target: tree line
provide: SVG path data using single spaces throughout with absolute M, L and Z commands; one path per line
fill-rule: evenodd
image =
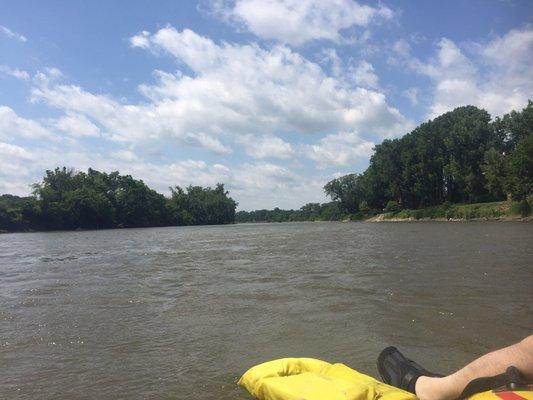
M 141 180 L 137 180 L 129 175 L 121 175 L 117 172 L 107 173 L 90 169 L 86 172 L 78 172 L 64 167 L 47 171 L 42 181 L 33 185 L 33 195 L 28 197 L 5 195 L 0 196 L 0 230 L 9 231 L 93 229 L 191 225 L 220 224 L 234 223 L 237 203 L 230 197 L 223 184 L 217 184 L 215 188 L 195 186 L 190 186 L 184 189 L 178 186 L 171 188 L 171 197 L 166 197 L 150 188 Z
M 265 209 L 252 211 L 237 211 L 235 220 L 237 223 L 254 222 L 290 222 L 313 221 L 317 220 L 336 221 L 340 220 L 346 215 L 339 202 L 334 201 L 326 203 L 308 203 L 297 210 L 283 210 L 276 207 L 272 210 Z
M 384 140 L 381 144 L 375 146 L 368 168 L 361 174 L 353 173 L 329 181 L 323 188 L 334 203 L 309 204 L 298 210 L 262 210 L 237 213 L 237 221 L 242 222 L 309 220 L 335 220 L 347 218 L 358 219 L 375 213 L 411 209 L 415 210 L 438 205 L 490 202 L 510 199 L 521 202 L 527 214 L 529 205 L 526 199 L 533 192 L 533 102 L 529 101 L 527 106 L 521 111 L 514 111 L 492 121 L 488 112 L 473 106 L 460 107 L 422 124 L 401 138 Z

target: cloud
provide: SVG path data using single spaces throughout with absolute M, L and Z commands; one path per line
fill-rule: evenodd
M 211 135 L 207 133 L 203 132 L 187 132 L 185 136 L 184 142 L 190 145 L 207 149 L 215 153 L 222 154 L 229 154 L 233 152 L 232 148 L 222 143 L 217 139 Z
M 366 27 L 372 23 L 382 20 L 390 20 L 393 16 L 393 11 L 385 6 L 372 7 L 367 5 L 361 5 L 351 0 L 332 0 L 328 1 L 314 0 L 247 0 L 227 1 L 211 1 L 211 11 L 216 15 L 227 21 L 235 23 L 253 33 L 260 38 L 275 40 L 285 44 L 300 45 L 308 41 L 321 39 L 336 41 L 341 40 L 343 31 L 353 27 Z
M 128 162 L 137 161 L 139 160 L 139 158 L 133 151 L 129 150 L 118 150 L 113 152 L 112 153 L 111 151 L 110 156 L 115 159 Z
M 168 187 L 175 185 L 183 187 L 191 185 L 213 186 L 220 182 L 224 183 L 231 196 L 239 202 L 239 209 L 249 210 L 267 207 L 297 208 L 309 201 L 324 201 L 324 195 L 322 190 L 325 180 L 307 178 L 297 174 L 285 167 L 273 163 L 263 162 L 244 163 L 231 166 L 217 163 L 209 164 L 200 160 L 183 160 L 167 164 L 154 164 L 138 162 L 131 164 L 126 164 L 121 170 L 138 177 L 142 177 L 149 185 L 164 193 L 168 193 Z
M 26 42 L 27 40 L 28 39 L 24 36 L 18 33 L 13 31 L 7 27 L 5 26 L 0 25 L 0 32 L 7 36 L 8 38 L 17 40 L 21 42 Z
M 412 66 L 416 71 L 435 79 L 446 79 L 473 78 L 476 73 L 476 69 L 473 63 L 465 56 L 457 45 L 452 41 L 446 38 L 442 38 L 439 42 L 437 55 L 433 59 L 426 63 L 421 62 L 417 60 L 413 60 Z
M 362 86 L 372 88 L 378 88 L 378 76 L 374 72 L 373 65 L 363 59 L 357 66 L 353 67 L 352 71 L 356 84 Z
M 242 135 L 237 138 L 237 142 L 244 146 L 245 152 L 252 157 L 257 159 L 272 158 L 287 159 L 295 155 L 292 145 L 278 137 L 266 135 L 258 136 L 249 134 L 247 135 Z
M 262 162 L 252 164 L 248 163 L 244 165 L 246 167 L 236 171 L 236 175 L 238 179 L 237 189 L 248 189 L 252 188 L 259 189 L 270 189 L 275 190 L 280 188 L 284 188 L 296 181 L 297 177 L 295 174 L 286 168 L 275 164 Z
M 27 195 L 30 191 L 29 178 L 32 176 L 31 169 L 36 158 L 36 154 L 31 150 L 18 145 L 2 142 L 0 140 L 0 193 L 6 193 L 23 195 Z
M 72 113 L 68 113 L 68 114 L 56 120 L 54 124 L 57 129 L 65 133 L 70 136 L 77 137 L 81 137 L 85 136 L 92 137 L 100 137 L 100 129 L 90 121 L 84 115 Z
M 320 63 L 323 64 L 329 64 L 330 66 L 331 72 L 334 77 L 339 77 L 344 74 L 345 67 L 344 69 L 343 63 L 341 59 L 334 48 L 323 48 L 320 54 L 321 58 Z
M 406 57 L 410 55 L 411 51 L 411 46 L 408 41 L 404 39 L 401 39 L 394 42 L 392 48 L 395 53 L 403 57 Z
M 523 108 L 533 92 L 533 72 L 531 68 L 533 61 L 533 28 L 527 27 L 520 30 L 512 30 L 505 35 L 495 38 L 487 43 L 474 43 L 465 49 L 461 49 L 457 44 L 446 38 L 439 40 L 437 54 L 425 63 L 416 59 L 410 60 L 410 66 L 416 71 L 431 78 L 434 82 L 433 100 L 429 112 L 429 116 L 433 117 L 459 106 L 470 104 L 484 108 L 493 116 L 501 115 L 510 111 Z
M 2 139 L 10 141 L 16 138 L 39 139 L 55 139 L 55 135 L 49 130 L 36 121 L 19 117 L 10 107 L 4 106 L 0 106 L 0 139 Z
M 342 77 L 330 77 L 319 65 L 308 60 L 285 46 L 275 46 L 267 50 L 255 44 L 243 45 L 226 43 L 218 44 L 207 38 L 187 29 L 180 32 L 169 26 L 151 34 L 145 31 L 130 41 L 133 46 L 173 56 L 191 71 L 189 76 L 181 71 L 171 73 L 154 70 L 155 83 L 139 85 L 139 91 L 146 97 L 146 101 L 134 104 L 118 100 L 109 95 L 92 93 L 78 86 L 62 83 L 62 73 L 56 69 L 48 69 L 35 75 L 31 98 L 33 102 L 40 101 L 64 111 L 66 115 L 57 120 L 54 127 L 72 136 L 96 136 L 130 145 L 144 146 L 150 144 L 163 148 L 181 146 L 197 147 L 221 154 L 230 154 L 233 150 L 227 141 L 232 140 L 244 146 L 247 154 L 255 158 L 289 158 L 292 150 L 290 145 L 275 137 L 280 132 L 311 134 L 344 130 L 387 137 L 403 134 L 413 126 L 396 108 L 388 105 L 385 95 L 376 90 L 359 86 L 377 86 L 377 80 L 372 65 L 364 61 L 355 68 L 355 82 L 348 82 Z M 261 141 L 252 143 L 251 136 Z
M 14 145 L 7 143 L 0 142 L 0 155 L 8 157 L 12 157 L 25 160 L 30 160 L 35 157 L 32 152 L 20 146 Z
M 13 69 L 6 65 L 0 65 L 0 73 L 2 73 L 13 77 L 17 79 L 24 80 L 28 80 L 30 76 L 26 71 L 18 69 Z
M 62 71 L 57 68 L 53 67 L 47 67 L 40 71 L 39 71 L 34 75 L 33 80 L 34 83 L 39 86 L 45 86 L 51 83 L 59 81 L 64 77 Z
M 532 73 L 530 67 L 533 56 L 533 28 L 529 27 L 522 29 L 514 29 L 510 31 L 505 35 L 501 37 L 497 37 L 487 44 L 485 46 L 481 45 L 478 50 L 488 61 L 494 64 L 504 66 L 508 66 L 510 72 L 518 72 L 522 74 L 526 72 Z
M 216 138 L 201 131 L 204 126 L 191 126 L 194 116 L 186 117 L 187 113 L 195 111 L 180 106 L 179 102 L 163 99 L 157 103 L 135 105 L 123 104 L 109 96 L 92 94 L 75 85 L 54 84 L 50 85 L 46 83 L 32 88 L 32 101 L 43 101 L 52 106 L 64 110 L 67 114 L 76 115 L 77 122 L 70 118 L 66 119 L 70 126 L 79 125 L 75 129 L 87 128 L 89 122 L 94 128 L 84 133 L 96 133 L 94 124 L 90 123 L 89 118 L 105 128 L 106 138 L 120 142 L 139 143 L 161 141 L 163 146 L 165 142 L 175 145 L 185 145 L 202 147 L 217 153 L 228 153 L 232 150 L 223 144 Z M 203 118 L 208 118 L 207 114 L 202 114 Z M 212 132 L 213 136 L 218 133 Z
M 306 145 L 302 146 L 302 150 L 305 156 L 315 161 L 321 169 L 331 165 L 340 166 L 350 166 L 360 161 L 368 159 L 371 155 L 373 151 L 374 143 L 363 139 L 353 132 L 341 132 L 337 134 L 328 135 L 320 140 L 318 144 L 312 145 Z
M 134 36 L 130 38 L 130 43 L 132 47 L 147 48 L 149 45 L 149 37 L 150 35 L 148 31 L 141 31 L 139 34 Z
M 350 60 L 346 63 L 341 59 L 334 48 L 323 48 L 319 54 L 321 64 L 330 66 L 331 73 L 342 85 L 347 86 L 353 85 L 373 89 L 379 89 L 379 79 L 375 72 L 373 65 L 366 60 L 362 60 L 356 63 Z
M 189 131 L 200 130 L 207 133 L 256 134 L 269 134 L 276 132 L 312 133 L 344 129 L 364 131 L 384 136 L 404 133 L 411 123 L 396 109 L 388 105 L 383 93 L 349 84 L 342 79 L 327 75 L 318 64 L 313 63 L 285 46 L 275 46 L 269 49 L 264 49 L 256 44 L 242 45 L 223 43 L 219 45 L 209 39 L 186 29 L 180 32 L 171 27 L 166 27 L 151 35 L 143 34 L 143 48 L 156 52 L 170 54 L 194 72 L 190 77 L 180 72 L 173 74 L 156 71 L 158 82 L 154 85 L 140 85 L 141 92 L 154 103 L 157 112 L 165 111 L 180 117 L 173 125 L 179 129 L 184 123 Z M 366 83 L 375 83 L 367 68 Z
M 245 164 L 235 169 L 228 180 L 230 183 L 229 188 L 239 202 L 239 209 L 251 210 L 262 208 L 298 208 L 308 202 L 324 202 L 325 198 L 322 188 L 326 181 L 326 178 L 308 178 L 295 173 L 285 167 L 270 163 L 259 162 L 250 164 Z
M 410 102 L 412 106 L 414 106 L 418 105 L 420 92 L 419 88 L 414 87 L 406 89 L 402 93 L 402 95 L 407 98 Z

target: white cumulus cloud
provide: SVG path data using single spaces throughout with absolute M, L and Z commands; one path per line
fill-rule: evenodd
M 431 78 L 435 84 L 432 104 L 430 106 L 430 118 L 459 106 L 470 104 L 484 108 L 493 116 L 501 115 L 512 110 L 519 110 L 525 106 L 533 91 L 533 28 L 527 27 L 522 29 L 512 30 L 501 37 L 497 37 L 486 43 L 473 43 L 464 50 L 451 40 L 444 38 L 438 43 L 438 49 L 436 55 L 426 62 L 414 59 L 410 62 L 411 67 L 418 72 Z
M 355 27 L 366 27 L 374 22 L 393 18 L 393 11 L 389 8 L 382 5 L 375 7 L 360 4 L 352 0 L 244 0 L 228 1 L 214 0 L 211 7 L 215 14 L 220 16 L 224 19 L 238 24 L 263 39 L 271 39 L 287 44 L 300 45 L 308 41 L 321 39 L 339 41 L 342 37 L 343 30 Z
M 9 107 L 5 106 L 0 106 L 0 139 L 13 140 L 16 138 L 39 139 L 55 139 L 55 138 L 51 131 L 39 123 L 31 119 L 27 119 L 19 116 Z
M 19 159 L 30 160 L 35 157 L 32 152 L 20 146 L 7 143 L 0 142 L 0 153 L 2 156 L 18 158 Z
M 278 137 L 267 135 L 256 136 L 256 135 L 249 134 L 247 135 L 242 135 L 237 138 L 237 142 L 243 145 L 246 153 L 252 157 L 257 159 L 270 158 L 288 159 L 295 154 L 291 144 Z
M 90 121 L 84 115 L 72 113 L 68 113 L 55 121 L 55 127 L 59 130 L 71 136 L 78 137 L 86 136 L 93 137 L 98 137 L 100 134 L 100 129 Z
M 340 129 L 356 129 L 385 136 L 404 133 L 410 123 L 396 108 L 389 106 L 383 93 L 347 83 L 343 80 L 327 75 L 318 64 L 312 62 L 285 46 L 275 46 L 268 50 L 255 44 L 242 45 L 226 43 L 218 44 L 189 30 L 178 31 L 171 27 L 166 27 L 149 36 L 143 35 L 149 44 L 143 47 L 158 52 L 167 52 L 193 70 L 194 76 L 156 72 L 159 82 L 154 85 L 142 85 L 141 90 L 154 104 L 164 102 L 165 109 L 187 116 L 187 123 L 193 127 L 201 126 L 204 132 L 231 132 L 241 134 L 264 134 L 279 131 L 309 133 Z M 360 78 L 367 84 L 375 84 L 375 79 L 371 74 L 371 66 L 365 66 L 366 75 Z
M 315 161 L 319 166 L 323 168 L 330 165 L 341 166 L 348 166 L 369 158 L 373 151 L 374 143 L 363 139 L 353 132 L 339 132 L 341 133 L 328 135 L 321 139 L 318 144 L 312 145 L 306 145 L 302 147 L 303 152 L 305 156 Z
M 351 71 L 353 74 L 356 84 L 365 87 L 374 88 L 378 88 L 378 77 L 374 71 L 374 67 L 368 61 L 362 60 L 357 66 L 353 67 Z
M 301 134 L 342 131 L 350 131 L 385 137 L 401 135 L 412 127 L 412 123 L 395 108 L 389 105 L 384 94 L 367 86 L 377 86 L 377 78 L 370 63 L 363 62 L 356 74 L 359 84 L 329 75 L 317 64 L 312 62 L 285 46 L 276 46 L 266 49 L 256 44 L 217 43 L 190 30 L 178 31 L 169 26 L 154 33 L 141 32 L 139 39 L 132 39 L 131 44 L 150 51 L 169 54 L 193 72 L 188 75 L 182 71 L 172 73 L 154 70 L 155 83 L 139 85 L 139 89 L 147 101 L 131 104 L 104 94 L 94 94 L 78 86 L 63 83 L 61 72 L 53 69 L 37 74 L 32 91 L 32 101 L 40 101 L 64 111 L 66 115 L 58 120 L 56 127 L 75 136 L 92 136 L 100 134 L 103 138 L 132 145 L 154 144 L 161 147 L 176 146 L 194 146 L 220 154 L 230 154 L 233 150 L 227 141 L 241 143 L 253 158 L 275 157 L 286 158 L 292 153 L 291 145 L 275 137 L 278 132 Z M 249 142 L 250 135 L 260 139 L 261 144 Z

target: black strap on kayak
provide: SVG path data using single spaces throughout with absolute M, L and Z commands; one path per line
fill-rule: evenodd
M 475 394 L 478 393 L 504 387 L 506 387 L 510 390 L 515 390 L 522 386 L 527 385 L 527 382 L 521 373 L 516 367 L 512 366 L 507 368 L 506 372 L 492 377 L 487 377 L 477 378 L 468 383 L 461 394 L 460 399 L 466 399 Z

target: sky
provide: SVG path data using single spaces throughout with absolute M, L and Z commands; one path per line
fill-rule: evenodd
M 82 170 L 119 171 L 142 180 L 158 191 L 168 195 L 170 186 L 225 184 L 241 211 L 265 208 L 298 208 L 306 203 L 327 201 L 322 187 L 332 178 L 366 169 L 375 144 L 408 133 L 419 124 L 457 107 L 470 104 L 486 109 L 493 118 L 524 107 L 533 96 L 533 7 L 531 0 L 406 1 L 358 2 L 350 0 L 277 0 L 125 1 L 0 0 L 0 192 L 27 196 L 46 170 L 61 166 Z

